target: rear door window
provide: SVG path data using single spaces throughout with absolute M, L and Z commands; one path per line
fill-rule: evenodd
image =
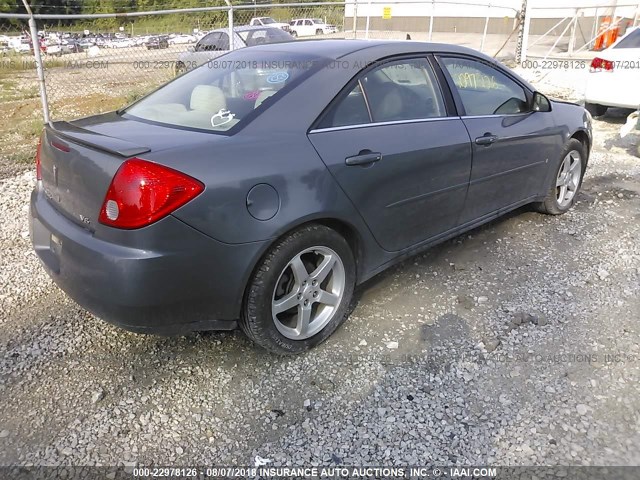
M 387 63 L 370 71 L 363 77 L 362 82 L 365 94 L 369 103 L 373 122 L 383 122 L 422 119 L 445 116 L 444 102 L 434 74 L 426 59 L 411 59 Z
M 425 58 L 386 62 L 362 75 L 358 82 L 346 96 L 340 99 L 330 108 L 320 124 L 319 128 L 327 128 L 361 124 L 425 119 L 447 116 L 443 98 L 433 70 Z

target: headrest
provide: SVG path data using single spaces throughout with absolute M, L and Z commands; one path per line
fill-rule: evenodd
M 205 111 L 215 113 L 222 109 L 226 108 L 226 99 L 222 90 L 218 87 L 207 85 L 197 85 L 193 90 L 191 95 L 190 106 L 191 110 Z

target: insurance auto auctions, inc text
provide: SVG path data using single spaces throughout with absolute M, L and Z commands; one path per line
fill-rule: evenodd
M 460 467 L 438 468 L 416 466 L 418 467 L 256 467 L 250 476 L 256 476 L 262 478 L 325 478 L 330 479 L 347 478 L 428 478 L 449 477 L 458 478 L 462 477 L 475 478 L 496 477 L 497 473 L 496 468 L 475 467 L 471 468 Z

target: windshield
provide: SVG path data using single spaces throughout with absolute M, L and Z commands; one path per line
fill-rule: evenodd
M 316 18 L 314 19 L 312 19 L 312 20 L 314 24 L 322 24 L 324 23 L 322 19 Z
M 262 21 L 263 24 L 271 24 L 276 23 L 275 20 L 269 17 L 265 17 L 267 18 L 263 18 Z
M 640 28 L 636 28 L 612 48 L 640 48 Z
M 320 67 L 320 58 L 307 56 L 267 52 L 261 52 L 259 58 L 254 52 L 238 51 L 219 57 L 184 75 L 167 84 L 126 109 L 124 113 L 137 118 L 151 121 L 170 126 L 185 127 L 223 133 L 237 125 L 248 122 L 254 117 L 253 112 L 264 109 L 283 95 L 293 86 Z

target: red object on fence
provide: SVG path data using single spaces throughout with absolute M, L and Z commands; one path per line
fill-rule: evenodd
M 603 20 L 600 25 L 597 36 L 595 40 L 593 49 L 597 51 L 602 50 L 608 47 L 614 43 L 618 37 L 619 33 L 619 28 L 617 25 L 612 27 L 612 18 L 608 16 L 603 18 Z M 613 22 L 615 25 L 615 16 Z

